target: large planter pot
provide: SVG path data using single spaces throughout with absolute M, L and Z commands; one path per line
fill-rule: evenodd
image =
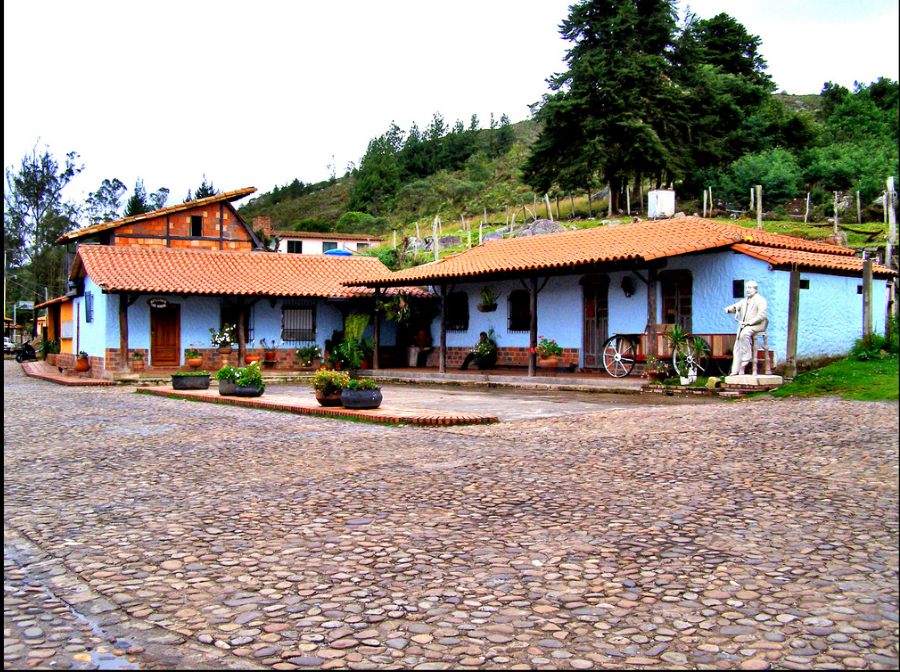
M 90 370 L 90 365 L 89 360 L 85 359 L 79 359 L 81 358 L 75 360 L 74 370 L 77 372 L 86 372 Z
M 498 304 L 494 303 L 492 304 L 479 304 L 476 306 L 478 311 L 484 313 L 489 312 L 493 312 L 497 310 Z
M 539 357 L 537 360 L 537 365 L 539 368 L 554 369 L 558 368 L 558 356 L 549 356 L 551 357 L 541 358 Z
M 143 359 L 139 360 L 132 360 L 132 370 L 135 372 L 139 372 L 144 371 L 145 367 L 145 363 Z
M 266 351 L 264 354 L 265 361 L 268 362 L 275 362 L 277 357 L 277 353 L 274 351 Z
M 231 354 L 233 350 L 232 346 L 228 345 L 229 346 L 220 346 L 218 349 L 218 353 L 222 355 L 229 355 Z
M 247 386 L 235 385 L 234 396 L 245 397 L 259 397 L 266 391 L 264 386 L 256 387 L 258 386 Z
M 220 380 L 218 386 L 219 394 L 222 396 L 234 395 L 236 387 L 236 382 L 232 381 L 224 380 Z
M 376 409 L 382 404 L 382 394 L 380 389 L 370 390 L 354 390 L 344 389 L 341 394 L 340 399 L 341 404 L 344 408 L 353 409 Z
M 342 393 L 340 392 L 329 394 L 325 394 L 317 390 L 315 393 L 316 401 L 322 406 L 332 407 L 341 405 L 341 401 Z
M 260 356 L 256 354 L 246 354 L 245 357 L 245 363 L 248 365 L 254 362 L 256 362 L 260 361 Z
M 182 390 L 209 389 L 209 374 L 199 374 L 193 375 L 172 376 L 172 383 L 173 389 Z
M 203 362 L 202 357 L 192 357 L 185 360 L 187 365 L 193 368 L 199 368 Z

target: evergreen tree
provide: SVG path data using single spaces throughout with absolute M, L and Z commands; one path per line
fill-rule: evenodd
M 103 179 L 100 187 L 94 192 L 90 192 L 85 202 L 85 212 L 91 225 L 119 219 L 120 200 L 127 188 L 119 179 Z
M 212 181 L 208 182 L 204 173 L 203 176 L 203 181 L 200 187 L 195 191 L 194 200 L 200 200 L 200 199 L 218 195 L 219 191 L 214 188 Z

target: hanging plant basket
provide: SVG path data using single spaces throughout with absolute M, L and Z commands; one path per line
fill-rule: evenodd
M 484 313 L 493 312 L 497 310 L 498 304 L 494 303 L 490 304 L 479 304 L 476 306 L 478 311 Z

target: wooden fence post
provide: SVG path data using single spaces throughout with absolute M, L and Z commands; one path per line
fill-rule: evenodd
M 757 230 L 763 230 L 762 221 L 762 185 L 756 185 L 756 194 L 757 216 Z
M 864 257 L 863 268 L 863 338 L 868 337 L 872 335 L 873 331 L 872 299 L 872 280 L 873 264 L 871 260 Z

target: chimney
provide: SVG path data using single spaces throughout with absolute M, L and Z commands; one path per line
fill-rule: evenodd
M 272 236 L 271 221 L 270 217 L 260 216 L 253 219 L 253 230 L 260 231 L 260 230 L 268 236 Z

